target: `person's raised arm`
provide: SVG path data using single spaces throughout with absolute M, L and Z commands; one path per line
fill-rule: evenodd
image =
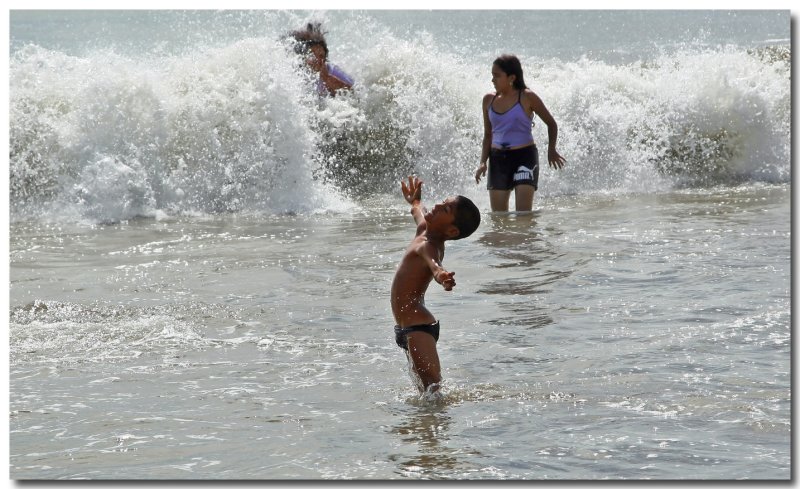
M 422 181 L 416 177 L 408 176 L 408 186 L 405 182 L 401 181 L 401 189 L 405 199 L 411 206 L 411 213 L 418 227 L 417 234 L 420 234 L 425 228 L 424 214 L 426 213 L 426 209 L 422 206 L 421 199 L 421 193 Z

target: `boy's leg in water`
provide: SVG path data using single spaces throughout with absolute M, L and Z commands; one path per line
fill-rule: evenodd
M 425 332 L 416 331 L 407 334 L 408 355 L 411 362 L 414 373 L 418 376 L 421 383 L 421 392 L 426 392 L 429 387 L 433 384 L 439 384 L 441 381 L 441 376 L 439 359 L 436 347 L 436 341 L 432 335 Z M 438 390 L 438 386 L 435 386 L 432 391 Z

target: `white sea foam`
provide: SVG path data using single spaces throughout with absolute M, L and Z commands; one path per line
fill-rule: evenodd
M 475 185 L 472 176 L 479 157 L 482 128 L 479 99 L 491 89 L 486 59 L 445 52 L 434 37 L 420 31 L 402 40 L 378 23 L 353 20 L 340 48 L 342 64 L 358 80 L 353 95 L 318 101 L 296 59 L 279 39 L 281 32 L 229 42 L 221 46 L 198 45 L 180 54 L 128 56 L 101 49 L 76 56 L 28 44 L 13 53 L 10 63 L 10 177 L 12 219 L 47 215 L 53 219 L 87 219 L 94 222 L 112 222 L 142 216 L 236 212 L 296 213 L 341 212 L 352 209 L 354 199 L 395 189 L 397 179 L 413 171 L 426 181 L 429 197 L 438 198 L 457 192 L 484 200 L 484 189 Z M 648 192 L 683 186 L 707 186 L 748 181 L 786 182 L 790 172 L 790 66 L 788 48 L 686 47 L 629 64 L 615 64 L 596 59 L 564 60 L 523 56 L 527 84 L 542 97 L 559 124 L 559 149 L 569 162 L 558 174 L 546 168 L 547 129 L 537 117 L 533 133 L 540 146 L 541 195 Z

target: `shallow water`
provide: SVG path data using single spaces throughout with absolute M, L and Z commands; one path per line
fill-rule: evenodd
M 427 303 L 443 324 L 439 347 L 445 381 L 441 402 L 420 400 L 409 377 L 402 351 L 394 345 L 388 292 L 395 267 L 414 230 L 399 197 L 380 197 L 352 214 L 193 217 L 131 220 L 112 225 L 48 224 L 28 221 L 11 224 L 10 426 L 12 478 L 293 479 L 341 478 L 526 479 L 788 479 L 790 475 L 790 187 L 761 185 L 646 195 L 543 198 L 532 215 L 490 215 L 472 237 L 448 244 L 444 265 L 455 272 L 458 284 L 452 293 L 431 287 Z
M 624 11 L 25 11 L 10 14 L 9 104 L 10 282 L 9 346 L 10 474 L 13 479 L 787 479 L 791 478 L 790 291 L 791 227 L 791 17 L 789 11 Z M 485 214 L 475 235 L 448 245 L 444 263 L 459 283 L 451 293 L 432 287 L 426 301 L 443 325 L 439 347 L 445 381 L 441 400 L 419 398 L 402 352 L 394 343 L 388 296 L 394 270 L 414 230 L 396 181 L 412 172 L 423 178 L 427 205 L 456 193 L 471 197 Z M 515 52 L 523 63 L 526 83 L 543 99 L 559 124 L 558 148 L 568 165 L 558 172 L 543 167 L 533 214 L 490 215 L 486 189 L 473 183 L 483 128 L 479 102 L 490 89 L 490 62 L 502 52 Z M 316 18 L 327 28 L 332 60 L 357 80 L 353 92 L 333 99 L 317 99 L 311 78 L 281 39 L 288 30 Z M 538 118 L 532 132 L 543 154 L 549 135 Z

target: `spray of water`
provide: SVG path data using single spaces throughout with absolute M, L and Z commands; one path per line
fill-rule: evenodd
M 481 97 L 491 89 L 487 61 L 453 54 L 422 34 L 401 40 L 376 23 L 362 22 L 337 50 L 348 53 L 337 61 L 358 80 L 352 94 L 320 100 L 310 88 L 313 82 L 277 32 L 212 47 L 201 45 L 182 53 L 131 57 L 100 49 L 78 57 L 32 45 L 15 50 L 10 61 L 10 187 L 12 220 L 42 218 L 112 222 L 143 216 L 239 212 L 278 213 L 338 212 L 354 207 L 364 198 L 396 190 L 397 180 L 413 172 L 425 179 L 429 199 L 460 193 L 472 197 L 486 193 L 472 178 L 479 156 L 482 133 Z M 569 162 L 563 171 L 542 170 L 540 196 L 596 193 L 652 192 L 687 186 L 700 187 L 755 181 L 788 182 L 790 171 L 790 60 L 788 47 L 756 51 L 722 47 L 713 49 L 688 48 L 634 64 L 616 65 L 587 58 L 569 62 L 537 58 L 523 58 L 528 85 L 541 96 L 559 123 L 559 149 Z M 547 129 L 538 119 L 533 131 L 542 155 L 546 154 Z

